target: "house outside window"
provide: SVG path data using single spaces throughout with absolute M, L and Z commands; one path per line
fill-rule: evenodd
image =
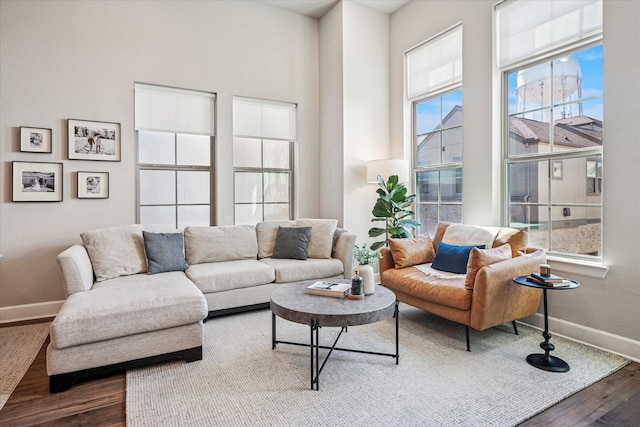
M 545 10 L 549 2 L 509 2 L 497 6 L 497 30 L 508 28 L 507 34 L 500 35 L 498 64 L 502 64 L 505 91 L 504 144 L 506 179 L 506 217 L 509 226 L 529 228 L 529 246 L 541 247 L 553 254 L 572 257 L 601 257 L 602 253 L 603 137 L 603 47 L 601 43 L 601 2 L 595 1 L 562 4 L 560 8 Z M 553 37 L 540 37 L 546 32 L 553 33 L 552 28 L 562 23 L 563 37 L 553 43 Z M 528 55 L 522 52 L 529 38 L 532 47 Z M 508 27 L 509 22 L 521 22 L 522 28 Z M 542 39 L 546 40 L 545 46 L 535 45 Z M 537 16 L 542 9 L 544 17 Z M 505 51 L 515 54 L 511 58 Z M 511 36 L 513 44 L 508 45 Z
M 463 118 L 462 85 L 462 26 L 457 26 L 427 41 L 407 53 L 407 83 L 408 97 L 412 107 L 413 149 L 413 164 L 416 198 L 416 219 L 422 224 L 417 232 L 434 234 L 439 221 L 462 222 L 462 163 L 463 159 L 462 128 Z
M 286 220 L 291 219 L 293 214 L 293 151 L 295 139 L 296 104 L 239 97 L 235 97 L 233 105 L 234 128 L 233 153 L 234 179 L 234 208 L 235 224 L 243 224 L 254 225 L 261 221 Z
M 211 203 L 213 183 L 212 155 L 215 136 L 214 120 L 215 110 L 215 95 L 210 93 L 139 84 L 135 84 L 135 119 L 137 155 L 137 178 L 138 190 L 137 215 L 139 223 L 150 229 L 162 230 L 181 229 L 187 226 L 208 226 L 213 223 Z

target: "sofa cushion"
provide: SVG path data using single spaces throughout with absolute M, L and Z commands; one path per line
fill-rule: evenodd
M 434 258 L 435 252 L 431 238 L 428 234 L 426 234 L 410 238 L 391 238 L 387 240 L 393 257 L 395 268 L 403 268 L 431 262 Z
M 91 261 L 94 273 L 98 282 L 123 276 L 146 272 L 147 264 L 144 248 L 142 225 L 131 225 L 91 230 L 80 234 Z
M 453 308 L 460 310 L 470 310 L 472 298 L 473 291 L 465 289 L 464 282 L 465 278 L 446 279 L 442 279 L 426 274 L 415 267 L 409 267 L 402 269 L 389 269 L 384 271 L 381 276 L 381 282 L 388 288 L 396 292 L 405 294 L 416 300 L 423 300 Z
M 147 270 L 148 274 L 154 274 L 171 271 L 185 271 L 188 267 L 185 259 L 184 248 L 184 237 L 182 232 L 174 233 L 155 233 L 143 231 L 144 244 L 147 261 Z
M 307 250 L 309 243 L 311 232 L 311 227 L 279 227 L 277 233 L 272 258 L 307 260 Z
M 208 313 L 206 301 L 199 289 L 181 272 L 170 272 L 157 275 L 147 275 L 143 274 L 124 276 L 96 283 L 91 291 L 74 293 L 68 297 L 51 325 L 50 334 L 52 345 L 58 349 L 115 338 L 196 323 L 204 319 Z
M 295 220 L 295 227 L 311 227 L 312 229 L 308 248 L 307 249 L 307 258 L 331 258 L 334 232 L 337 227 L 337 220 L 331 219 L 317 219 L 304 218 Z
M 319 259 L 309 258 L 305 261 L 290 259 L 282 259 L 266 258 L 259 261 L 272 267 L 275 271 L 275 281 L 278 283 L 284 283 L 333 277 L 343 275 L 344 269 L 341 259 Z
M 513 257 L 517 256 L 518 252 L 526 249 L 528 245 L 528 228 L 523 228 L 519 229 L 507 227 L 501 227 L 493 243 L 493 248 L 498 247 L 508 243 L 511 247 Z
M 258 246 L 258 258 L 268 258 L 272 256 L 275 244 L 276 237 L 279 226 L 286 227 L 291 227 L 295 226 L 295 221 L 288 221 L 269 221 L 259 222 L 256 226 L 256 234 Z
M 467 265 L 470 251 L 475 247 L 482 249 L 484 249 L 485 245 L 465 246 L 451 245 L 441 241 L 432 264 L 431 267 L 438 270 L 461 274 L 465 274 L 467 270 Z
M 275 277 L 275 273 L 273 268 L 256 260 L 235 260 L 212 263 L 205 263 L 190 266 L 186 272 L 187 277 L 192 280 L 203 293 L 211 293 L 266 284 L 274 281 Z
M 227 226 L 203 227 L 186 226 L 184 233 L 186 260 L 189 265 L 193 265 L 208 262 L 215 262 L 246 259 L 256 259 L 258 251 L 255 227 L 247 225 L 231 225 Z
M 467 272 L 465 282 L 465 289 L 473 289 L 476 276 L 479 270 L 485 266 L 504 260 L 512 258 L 512 251 L 510 246 L 508 243 L 496 248 L 481 249 L 475 247 L 470 251 L 467 267 Z

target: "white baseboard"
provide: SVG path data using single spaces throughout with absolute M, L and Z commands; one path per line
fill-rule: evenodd
M 636 362 L 640 362 L 640 341 L 633 340 L 628 338 L 616 335 L 610 333 L 549 316 L 549 330 L 551 334 L 567 338 L 615 353 L 631 359 Z M 544 329 L 544 318 L 543 314 L 538 313 L 528 318 L 526 324 L 542 329 Z M 553 344 L 553 337 L 551 341 Z
M 60 300 L 61 301 L 54 301 L 21 305 L 16 306 L 0 307 L 0 323 L 6 323 L 40 318 L 51 317 L 55 316 L 59 311 L 64 301 Z

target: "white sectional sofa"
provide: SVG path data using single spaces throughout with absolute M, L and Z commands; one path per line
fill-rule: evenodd
M 240 311 L 268 307 L 271 291 L 281 284 L 306 280 L 350 277 L 356 236 L 337 227 L 337 220 L 315 219 L 300 219 L 289 221 L 263 222 L 253 226 L 186 227 L 184 232 L 156 233 L 144 231 L 140 224 L 89 231 L 81 235 L 83 243 L 74 245 L 57 255 L 67 298 L 51 326 L 50 341 L 47 351 L 47 366 L 51 392 L 65 391 L 81 378 L 156 362 L 181 358 L 188 362 L 202 359 L 203 321 L 209 318 Z

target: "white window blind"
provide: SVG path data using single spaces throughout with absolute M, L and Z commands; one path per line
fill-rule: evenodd
M 519 62 L 545 53 L 577 41 L 599 36 L 602 32 L 602 0 L 509 0 L 496 5 L 496 35 L 498 68 L 503 69 Z
M 443 33 L 413 49 L 406 54 L 407 70 L 407 92 L 409 100 L 458 83 L 462 81 L 462 26 L 458 26 Z
M 178 133 L 189 133 L 209 135 L 215 135 L 215 123 L 214 119 L 215 101 L 215 95 L 211 93 L 192 91 L 151 85 L 135 84 L 135 130 L 167 131 Z
M 233 103 L 233 122 L 234 135 L 238 136 L 249 137 L 295 140 L 295 133 L 296 129 L 295 122 L 295 104 L 283 103 L 245 98 L 235 97 Z

